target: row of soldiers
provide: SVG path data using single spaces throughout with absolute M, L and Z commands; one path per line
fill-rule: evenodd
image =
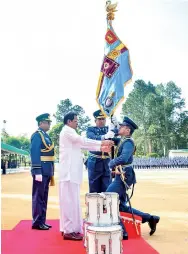
M 157 168 L 161 169 L 162 168 L 188 168 L 188 157 L 175 157 L 171 158 L 167 157 L 155 158 L 151 157 L 147 158 L 140 158 L 134 157 L 133 164 L 134 168 L 137 169 L 144 169 Z

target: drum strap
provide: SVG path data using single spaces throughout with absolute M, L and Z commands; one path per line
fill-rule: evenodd
M 133 184 L 132 189 L 131 195 L 130 195 L 129 199 L 131 199 L 134 193 L 134 188 L 135 184 Z M 127 195 L 128 195 L 128 194 L 127 193 Z

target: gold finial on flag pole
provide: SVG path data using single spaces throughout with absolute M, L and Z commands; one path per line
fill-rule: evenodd
M 113 19 L 114 21 L 115 16 L 114 12 L 118 11 L 116 10 L 117 6 L 118 3 L 116 3 L 112 4 L 111 1 L 107 1 L 106 4 L 107 18 L 107 20 L 111 22 Z

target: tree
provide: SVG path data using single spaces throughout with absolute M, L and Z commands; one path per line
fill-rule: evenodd
M 54 143 L 55 147 L 59 147 L 59 135 L 63 127 L 63 123 L 61 122 L 59 123 L 58 123 L 54 126 L 52 128 L 49 133 L 49 135 Z
M 129 95 L 126 101 L 123 105 L 122 110 L 122 114 L 130 117 L 137 123 L 139 127 L 139 131 L 135 132 L 134 136 L 136 141 L 138 142 L 137 147 L 138 154 L 158 153 L 159 155 L 163 155 L 163 150 L 167 151 L 175 146 L 179 148 L 180 142 L 185 148 L 185 143 L 180 136 L 180 131 L 183 136 L 187 135 L 186 133 L 187 113 L 183 109 L 185 105 L 185 102 L 183 98 L 181 98 L 181 89 L 177 87 L 175 83 L 171 81 L 166 84 L 160 84 L 155 86 L 149 81 L 147 85 L 143 80 L 137 80 L 134 85 L 134 89 Z
M 77 105 L 73 105 L 70 99 L 60 100 L 60 104 L 57 105 L 57 111 L 55 115 L 53 116 L 56 118 L 56 122 L 58 123 L 63 122 L 63 119 L 66 114 L 71 111 L 75 112 L 78 116 L 78 130 L 81 132 L 86 130 L 89 125 L 90 127 L 89 121 L 90 123 L 90 118 L 87 116 L 85 116 L 85 112 L 83 108 L 81 106 Z
M 4 140 L 5 142 L 5 143 L 13 146 L 19 149 L 25 150 L 29 152 L 30 148 L 30 140 L 25 136 L 19 136 L 17 137 L 13 136 L 9 136 Z
M 143 144 L 144 144 L 143 148 L 144 150 L 145 155 L 146 154 L 148 150 L 148 132 L 147 134 L 148 125 L 151 120 L 148 116 L 148 108 L 153 108 L 155 107 L 151 107 L 150 103 L 154 101 L 151 97 L 152 95 L 155 96 L 155 90 L 154 85 L 150 83 L 146 84 L 143 80 L 136 80 L 134 84 L 134 88 L 132 92 L 129 95 L 126 101 L 123 105 L 122 110 L 122 115 L 126 115 L 136 121 L 136 122 L 139 126 L 140 132 L 141 137 L 142 135 L 142 140 L 139 141 Z
M 21 145 L 21 147 L 20 148 L 24 150 L 29 152 L 30 150 L 30 139 L 26 136 L 21 136 L 17 137 L 19 138 Z
M 174 131 L 175 135 L 172 138 L 172 148 L 175 149 L 182 149 L 186 147 L 188 147 L 188 111 L 183 111 L 185 112 L 180 113 L 174 126 Z
M 71 111 L 75 112 L 78 116 L 78 129 L 76 130 L 78 134 L 80 134 L 86 130 L 89 125 L 90 127 L 90 120 L 88 116 L 85 116 L 85 112 L 83 108 L 81 106 L 77 105 L 73 105 L 69 98 L 64 100 L 61 100 L 59 104 L 57 106 L 57 110 L 56 114 L 54 114 L 55 119 L 56 117 L 56 125 L 52 127 L 52 128 L 49 133 L 50 136 L 53 141 L 55 146 L 55 150 L 56 156 L 58 156 L 59 150 L 59 135 L 63 127 L 63 119 L 66 114 Z
M 3 127 L 1 133 L 1 142 L 4 142 L 6 139 L 7 137 L 8 139 L 9 135 L 6 130 L 6 127 L 5 126 L 7 121 L 5 120 L 3 120 Z

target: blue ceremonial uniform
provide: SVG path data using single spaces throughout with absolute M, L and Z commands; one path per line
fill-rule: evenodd
M 111 173 L 108 165 L 110 160 L 110 157 L 108 153 L 106 153 L 90 151 L 89 156 L 87 162 L 88 173 L 89 181 L 89 192 L 91 193 L 96 192 L 98 193 L 105 192 L 107 188 L 111 182 Z M 86 134 L 88 138 L 96 140 L 102 140 L 104 139 L 104 135 L 108 132 L 108 127 L 103 127 L 101 128 L 97 127 L 88 127 L 87 132 Z
M 31 173 L 33 177 L 32 200 L 32 208 L 33 226 L 37 226 L 45 224 L 48 198 L 48 195 L 50 180 L 52 180 L 54 173 L 54 146 L 48 134 L 40 128 L 31 136 L 31 145 L 30 149 L 31 155 Z M 42 182 L 36 181 L 35 178 L 36 175 L 42 175 Z
M 114 159 L 110 161 L 109 166 L 112 170 L 121 166 L 125 176 L 125 180 L 126 184 L 130 187 L 136 183 L 136 178 L 134 170 L 132 166 L 133 159 L 133 155 L 135 151 L 135 147 L 134 142 L 131 137 L 124 137 L 120 139 L 114 139 L 115 145 L 117 145 L 117 147 L 115 153 L 115 157 Z M 114 181 L 112 182 L 106 191 L 107 192 L 115 192 L 119 194 L 120 201 L 120 205 L 119 207 L 120 211 L 130 213 L 131 215 L 131 207 L 126 205 L 128 201 L 126 191 L 126 187 L 120 176 L 121 175 L 116 174 Z M 156 229 L 156 225 L 159 221 L 159 217 L 155 216 L 151 216 L 150 214 L 142 212 L 133 208 L 132 209 L 133 214 L 140 216 L 142 219 L 142 223 L 148 222 L 151 229 L 150 235 L 154 233 Z M 138 128 L 134 122 L 130 119 L 126 117 L 125 117 L 122 125 L 129 126 L 131 131 L 131 135 L 133 133 L 134 129 Z M 125 235 L 127 234 L 124 226 L 121 220 L 120 219 L 120 223 L 123 229 Z
M 134 170 L 132 166 L 130 165 L 133 161 L 134 147 L 134 143 L 132 139 L 131 138 L 127 138 L 123 139 L 123 138 L 120 140 L 116 139 L 116 144 L 118 143 L 117 147 L 116 154 L 117 157 L 110 161 L 109 165 L 111 169 L 112 169 L 120 165 L 122 166 L 122 169 L 125 173 L 126 183 L 129 187 L 130 186 L 136 183 L 136 178 Z M 120 205 L 119 207 L 120 211 L 130 213 L 131 215 L 131 209 L 127 204 L 126 188 L 123 182 L 120 177 L 120 175 L 116 175 L 114 180 L 110 185 L 106 191 L 107 192 L 115 192 L 119 194 L 120 201 Z M 151 215 L 147 213 L 144 213 L 140 211 L 133 208 L 132 207 L 133 214 L 137 215 L 142 217 L 142 223 L 147 222 L 151 219 Z M 120 219 L 120 223 L 123 229 L 124 233 L 125 234 L 126 234 L 126 230 L 121 220 Z
M 128 186 L 130 186 L 136 183 L 136 180 L 135 173 L 131 164 L 133 162 L 133 158 L 134 150 L 135 149 L 133 140 L 130 138 L 123 138 L 121 139 L 114 139 L 115 143 L 117 147 L 115 153 L 115 157 L 114 159 L 110 161 L 109 165 L 110 169 L 114 169 L 116 167 L 120 165 L 122 166 L 122 170 L 125 172 L 126 182 Z M 120 202 L 121 205 L 125 205 L 126 201 L 126 197 L 125 186 L 120 177 L 120 175 L 116 175 L 114 180 L 110 185 L 107 190 L 107 192 L 116 192 L 119 194 Z

